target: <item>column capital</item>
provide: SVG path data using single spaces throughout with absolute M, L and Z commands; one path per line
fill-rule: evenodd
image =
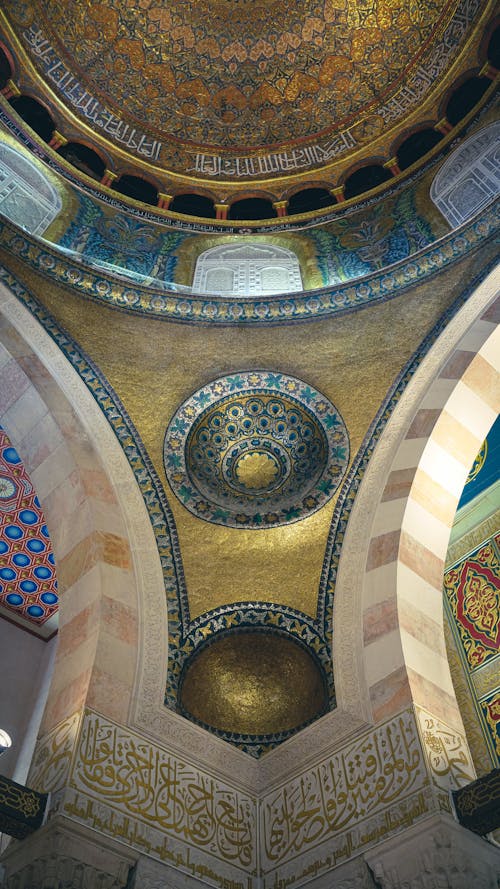
M 164 209 L 168 209 L 172 201 L 174 196 L 170 194 L 164 193 L 158 193 L 158 200 L 157 204 L 159 208 Z
M 388 170 L 395 176 L 401 173 L 401 171 L 398 162 L 398 158 L 395 156 L 389 159 L 383 164 L 383 168 Z
M 492 63 L 487 60 L 482 67 L 479 72 L 479 76 L 485 76 L 492 80 L 495 80 L 498 74 L 498 70 Z
M 446 135 L 450 132 L 453 128 L 452 124 L 444 116 L 434 125 L 434 129 Z
M 53 134 L 48 144 L 55 150 L 67 144 L 68 140 L 58 131 L 54 130 Z
M 5 869 L 3 886 L 7 889 L 32 889 L 38 887 L 72 886 L 84 889 L 124 889 L 128 884 L 129 873 L 138 858 L 131 850 L 60 816 L 57 816 L 21 843 L 10 844 L 2 855 L 2 863 Z
M 117 178 L 117 174 L 108 169 L 105 169 L 104 173 L 101 179 L 101 184 L 108 187 L 112 185 L 112 184 Z
M 330 193 L 336 198 L 337 202 L 341 203 L 345 201 L 344 189 L 344 185 L 340 185 L 330 189 Z
M 286 212 L 288 205 L 288 200 L 281 200 L 273 202 L 273 207 L 276 211 L 278 217 L 283 217 L 287 215 Z
M 363 857 L 380 889 L 399 889 L 403 886 L 409 889 L 420 889 L 424 886 L 428 889 L 496 889 L 498 870 L 500 863 L 500 850 L 458 824 L 451 817 L 438 814 L 379 844 L 372 850 L 365 853 Z
M 7 83 L 0 91 L 4 96 L 8 99 L 21 95 L 21 91 L 17 86 L 12 79 L 9 79 Z

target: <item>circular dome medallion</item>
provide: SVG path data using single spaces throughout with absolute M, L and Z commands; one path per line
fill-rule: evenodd
M 333 404 L 320 393 L 300 380 L 281 374 L 266 372 L 245 372 L 217 379 L 192 395 L 177 411 L 167 429 L 164 446 L 164 465 L 168 481 L 177 497 L 191 513 L 210 522 L 234 527 L 259 528 L 287 524 L 301 519 L 317 510 L 329 500 L 337 488 L 346 470 L 349 457 L 349 441 L 345 424 Z

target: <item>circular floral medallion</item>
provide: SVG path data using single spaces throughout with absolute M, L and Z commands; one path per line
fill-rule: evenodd
M 16 487 L 12 479 L 6 476 L 0 476 L 0 500 L 8 500 L 12 498 L 16 493 Z
M 344 475 L 349 460 L 349 440 L 344 422 L 332 403 L 316 390 L 297 379 L 277 373 L 251 371 L 224 377 L 216 380 L 194 393 L 177 411 L 167 429 L 164 446 L 164 466 L 169 483 L 177 497 L 191 513 L 210 522 L 234 527 L 259 528 L 285 524 L 296 521 L 316 511 L 330 499 Z

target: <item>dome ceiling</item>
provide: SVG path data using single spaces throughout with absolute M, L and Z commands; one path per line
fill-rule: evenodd
M 307 4 L 281 0 L 199 0 L 195 5 L 175 0 L 167 5 L 145 0 L 138 5 L 115 0 L 105 4 L 78 0 L 69 6 L 52 0 L 40 0 L 24 5 L 7 0 L 6 9 L 39 71 L 76 114 L 108 138 L 141 157 L 177 172 L 209 177 L 264 178 L 324 165 L 363 146 L 417 109 L 457 59 L 457 53 L 464 47 L 470 21 L 482 9 L 479 0 L 463 0 L 407 2 L 403 0 L 311 0 Z M 278 157 L 285 145 L 287 156 L 282 164 Z
M 42 19 L 53 43 L 70 55 L 93 91 L 111 101 L 115 109 L 125 110 L 146 129 L 155 127 L 156 133 L 202 145 L 256 148 L 314 135 L 351 117 L 396 85 L 408 66 L 418 59 L 441 21 L 445 21 L 457 3 L 431 0 L 409 4 L 404 0 L 373 0 L 368 4 L 343 0 L 311 0 L 307 3 L 271 0 L 254 3 L 247 0 L 197 0 L 196 5 L 177 0 L 166 5 L 147 1 L 139 7 L 117 0 L 104 4 L 77 1 L 69 8 L 56 0 L 37 0 Z
M 223 732 L 254 736 L 278 734 L 293 730 L 324 713 L 328 705 L 323 676 L 314 658 L 305 647 L 278 633 L 234 632 L 213 639 L 210 644 L 197 651 L 185 670 L 180 695 L 180 711 L 207 726 Z

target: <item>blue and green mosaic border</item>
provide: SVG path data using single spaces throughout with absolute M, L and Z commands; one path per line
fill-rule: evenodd
M 72 262 L 58 250 L 42 243 L 5 220 L 0 220 L 0 246 L 48 279 L 70 287 L 83 296 L 111 307 L 146 316 L 178 322 L 208 325 L 254 324 L 280 324 L 314 320 L 359 310 L 367 306 L 388 301 L 430 278 L 471 253 L 500 230 L 500 201 L 493 201 L 471 221 L 411 256 L 383 269 L 341 284 L 288 296 L 273 296 L 262 299 L 212 298 L 183 294 L 150 288 L 138 284 L 130 285 L 101 271 L 97 272 L 83 262 Z

